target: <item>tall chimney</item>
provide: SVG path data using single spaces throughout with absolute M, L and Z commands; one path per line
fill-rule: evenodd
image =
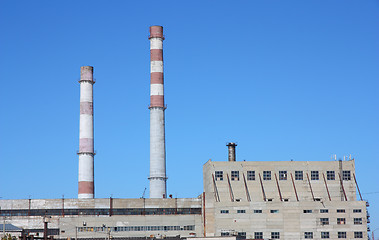
M 94 198 L 94 132 L 93 109 L 93 85 L 95 82 L 93 79 L 93 66 L 81 66 L 80 91 L 80 126 L 79 153 L 78 151 L 79 159 L 78 191 L 78 198 L 82 199 L 85 198 Z
M 164 112 L 166 108 L 164 104 L 163 55 L 163 41 L 164 39 L 162 26 L 150 26 L 150 41 L 151 74 L 150 91 L 150 107 L 149 105 L 150 113 L 150 174 L 149 178 L 150 184 L 150 198 L 166 198 L 166 183 L 167 179 L 166 174 L 165 137 L 165 116 Z
M 236 155 L 235 148 L 237 145 L 236 143 L 230 142 L 225 146 L 228 146 L 228 161 L 236 161 Z

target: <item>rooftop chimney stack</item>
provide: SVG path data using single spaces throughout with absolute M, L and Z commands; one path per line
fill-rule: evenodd
M 166 108 L 164 104 L 164 96 L 163 51 L 163 41 L 164 39 L 162 26 L 151 26 L 149 39 L 150 41 L 150 54 L 151 60 L 150 64 L 151 68 L 150 97 L 150 107 L 149 105 L 150 113 L 150 174 L 149 178 L 150 184 L 150 198 L 167 198 L 166 189 L 166 183 L 167 179 L 166 174 L 165 138 L 165 116 L 164 112 Z
M 94 132 L 93 109 L 93 85 L 95 82 L 93 79 L 93 66 L 81 66 L 80 91 L 80 124 L 79 149 L 78 153 L 79 157 L 79 164 L 78 187 L 78 199 L 90 198 L 94 198 Z
M 225 146 L 228 146 L 228 161 L 232 161 L 232 162 L 236 161 L 236 155 L 235 148 L 237 145 L 236 143 L 230 142 Z

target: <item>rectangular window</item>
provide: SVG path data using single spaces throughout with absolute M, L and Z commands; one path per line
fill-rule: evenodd
M 271 171 L 263 171 L 263 180 L 271 180 Z
M 279 171 L 279 180 L 287 180 L 287 171 Z
M 337 223 L 338 225 L 342 225 L 346 224 L 346 219 L 344 218 L 337 218 Z
M 246 237 L 246 232 L 238 232 L 238 236 L 242 237 Z
M 327 171 L 327 180 L 335 180 L 335 171 Z
M 271 239 L 280 239 L 280 232 L 271 232 Z
M 319 180 L 319 171 L 311 171 L 311 180 Z
M 262 210 L 256 209 L 252 212 L 257 213 L 262 213 Z
M 354 218 L 354 224 L 357 225 L 361 225 L 362 223 L 362 218 Z
M 263 239 L 263 232 L 254 232 L 254 238 L 257 239 Z
M 354 238 L 363 238 L 363 233 L 361 232 L 354 232 Z
M 275 210 L 277 209 L 273 210 L 270 210 L 270 213 L 279 213 L 279 210 Z
M 330 237 L 330 236 L 329 232 L 321 232 L 321 238 L 324 239 L 329 239 Z
M 346 237 L 346 232 L 338 232 L 338 238 L 342 238 L 345 239 Z
M 231 171 L 231 180 L 234 181 L 239 181 L 239 171 Z
M 360 209 L 353 209 L 353 213 L 361 213 L 363 211 Z
M 255 180 L 255 171 L 247 171 L 247 180 L 250 181 Z
M 246 213 L 246 210 L 237 210 L 237 213 Z
M 223 171 L 215 171 L 215 180 L 218 181 L 223 181 Z
M 229 210 L 220 210 L 220 213 L 223 214 L 228 214 L 229 212 Z
M 312 210 L 303 210 L 303 213 L 312 213 Z
M 351 180 L 351 172 L 348 170 L 345 171 L 344 169 L 343 174 L 343 180 Z
M 303 171 L 295 171 L 295 180 L 303 180 Z
M 345 209 L 337 209 L 337 213 L 345 213 Z
M 320 224 L 323 225 L 329 225 L 329 218 L 320 218 Z
M 320 209 L 320 213 L 328 213 L 328 209 Z
M 304 232 L 304 238 L 307 239 L 313 239 L 313 232 Z
M 221 234 L 221 236 L 229 236 L 230 234 L 231 233 L 227 232 L 222 231 Z

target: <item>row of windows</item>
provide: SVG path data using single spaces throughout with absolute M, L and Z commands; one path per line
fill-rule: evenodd
M 135 226 L 115 227 L 78 227 L 78 232 L 98 232 L 117 231 L 190 231 L 195 230 L 195 226 L 193 225 L 189 225 L 187 226 Z
M 304 238 L 309 239 L 313 239 L 314 235 L 313 232 L 304 232 Z M 346 232 L 338 232 L 337 234 L 338 238 L 342 239 L 346 239 L 347 237 L 347 236 Z M 330 233 L 328 232 L 321 232 L 321 238 L 324 239 L 329 239 L 330 237 Z M 363 238 L 363 232 L 354 232 L 354 238 Z
M 320 224 L 323 225 L 329 225 L 329 218 L 320 218 Z M 336 221 L 338 225 L 342 225 L 346 224 L 346 218 L 337 218 L 337 221 Z M 354 218 L 353 223 L 354 221 L 354 225 L 361 225 L 362 223 L 362 218 Z
M 354 218 L 354 223 L 354 224 L 358 224 L 362 224 L 362 219 L 363 218 Z M 305 209 L 304 211 L 303 209 L 303 213 L 313 213 L 313 210 L 309 209 Z M 225 210 L 220 210 L 220 213 L 224 214 L 228 214 L 229 212 L 229 210 L 227 210 L 223 209 Z M 255 209 L 254 208 L 253 213 L 262 213 L 262 210 L 260 209 Z M 327 213 L 330 211 L 327 209 L 320 209 L 320 213 Z M 339 213 L 345 213 L 345 209 L 337 209 L 336 212 Z M 240 209 L 236 211 L 238 212 L 236 213 L 246 213 L 246 210 L 242 209 Z M 361 209 L 353 209 L 353 213 L 361 213 Z M 280 210 L 272 209 L 271 208 L 270 213 L 278 213 L 279 211 Z M 356 221 L 356 219 L 357 219 L 357 222 L 359 221 L 358 219 L 360 219 L 360 223 L 359 223 L 355 223 Z M 336 218 L 339 219 L 346 219 L 344 218 Z M 329 219 L 327 218 L 320 218 L 323 219 Z
M 240 176 L 239 171 L 231 171 L 231 180 L 234 181 L 238 181 L 240 180 Z M 336 175 L 335 171 L 327 171 L 326 174 L 326 179 L 329 180 L 336 180 Z M 224 178 L 223 171 L 215 171 L 215 180 L 218 181 L 223 181 Z M 256 176 L 255 171 L 247 171 L 247 180 L 250 181 L 256 180 Z M 347 170 L 346 171 L 344 170 L 342 174 L 342 179 L 346 181 L 351 179 L 351 171 Z M 263 171 L 263 180 L 271 180 L 272 178 L 272 171 Z M 295 180 L 304 180 L 304 175 L 303 171 L 295 171 Z M 287 171 L 279 171 L 279 180 L 287 180 L 288 176 Z M 311 171 L 311 180 L 320 180 L 319 171 Z
M 182 215 L 191 214 L 201 214 L 201 208 L 117 208 L 113 209 L 53 209 L 22 209 L 4 210 L 0 210 L 0 216 L 48 216 L 71 215 L 167 215 L 178 214 Z
M 254 239 L 263 239 L 263 232 L 254 232 Z M 271 239 L 280 239 L 280 232 L 271 232 Z M 226 231 L 221 231 L 221 236 L 229 236 L 231 235 L 230 232 Z M 246 237 L 246 232 L 238 232 L 238 235 L 244 237 Z
M 314 237 L 314 233 L 312 232 L 304 232 L 304 238 L 307 239 L 313 239 Z M 263 236 L 263 232 L 254 232 L 254 239 L 264 239 Z M 280 232 L 271 232 L 271 239 L 280 239 Z M 347 236 L 346 232 L 338 232 L 337 234 L 338 238 L 342 239 L 346 239 L 347 237 L 345 236 Z M 330 237 L 330 233 L 328 232 L 321 232 L 321 238 L 324 239 L 329 239 Z M 363 238 L 363 232 L 354 232 L 354 238 Z M 230 236 L 230 233 L 226 231 L 222 231 L 221 234 L 221 236 Z M 238 235 L 241 236 L 246 236 L 246 232 L 239 232 Z
M 339 213 L 344 213 L 347 211 L 344 209 L 336 209 L 336 212 Z M 305 209 L 307 210 L 303 210 L 303 213 L 311 213 L 314 211 L 310 209 Z M 327 209 L 320 209 L 320 213 L 327 213 L 330 211 Z M 353 209 L 353 213 L 360 213 L 363 211 L 360 209 Z

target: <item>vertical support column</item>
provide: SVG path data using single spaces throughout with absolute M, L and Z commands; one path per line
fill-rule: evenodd
M 79 157 L 79 165 L 78 188 L 78 198 L 94 198 L 94 132 L 93 109 L 93 84 L 95 83 L 93 77 L 93 66 L 81 66 L 80 91 L 80 128 L 79 151 L 78 153 Z
M 150 174 L 149 178 L 150 184 L 150 198 L 167 198 L 166 185 L 167 178 L 166 175 L 166 165 L 165 142 L 165 116 L 164 112 L 166 108 L 164 104 L 164 97 L 163 52 L 163 41 L 164 39 L 162 26 L 151 26 L 149 39 L 150 39 L 151 74 L 150 93 L 150 107 L 149 105 L 150 113 Z

